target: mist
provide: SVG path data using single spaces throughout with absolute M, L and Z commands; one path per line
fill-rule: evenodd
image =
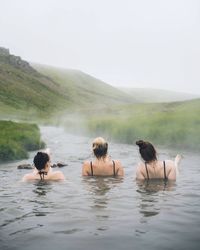
M 115 1 L 79 0 L 45 0 L 41 1 L 37 0 L 20 0 L 16 1 L 6 0 L 0 0 L 1 7 L 0 24 L 0 33 L 1 41 L 0 46 L 9 48 L 11 53 L 20 56 L 27 61 L 59 67 L 76 69 L 80 70 L 117 87 L 158 88 L 191 93 L 200 95 L 200 74 L 199 70 L 200 60 L 200 2 L 196 0 L 170 0 L 166 1 L 154 0 L 122 0 Z

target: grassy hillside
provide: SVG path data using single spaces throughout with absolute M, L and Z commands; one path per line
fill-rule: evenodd
M 18 123 L 10 121 L 0 121 L 0 162 L 20 159 L 29 157 L 28 156 L 28 151 L 40 149 L 40 148 L 44 147 L 44 143 L 40 140 L 40 133 L 39 129 L 37 125 L 33 124 Z
M 179 92 L 172 91 L 159 89 L 141 88 L 120 88 L 120 90 L 125 91 L 123 92 L 127 93 L 133 97 L 137 102 L 142 103 L 155 103 L 172 102 L 188 100 L 199 98 L 200 98 L 200 95 L 197 95 Z
M 71 102 L 79 108 L 95 108 L 106 107 L 110 105 L 116 105 L 122 104 L 131 103 L 135 102 L 133 97 L 116 88 L 115 88 L 108 84 L 89 75 L 77 70 L 62 69 L 43 65 L 32 64 L 35 69 L 41 73 L 50 77 L 57 83 L 58 83 L 63 87 L 63 91 L 69 93 L 69 97 Z
M 5 52 L 8 54 L 1 54 L 1 47 L 0 49 L 0 113 L 1 117 L 9 119 L 16 118 L 22 118 L 32 119 L 41 118 L 46 119 L 61 115 L 63 111 L 73 112 L 75 110 L 99 108 L 117 104 L 129 103 L 133 103 L 133 98 L 121 91 L 103 82 L 80 71 L 74 70 L 66 70 L 38 65 L 33 66 L 38 70 L 36 70 L 28 63 L 24 61 L 19 57 L 9 54 L 9 50 Z
M 101 135 L 111 139 L 115 139 L 116 141 L 134 144 L 137 139 L 149 140 L 155 143 L 167 146 L 181 148 L 188 148 L 196 150 L 200 150 L 200 99 L 183 102 L 155 104 L 138 104 L 126 106 L 123 106 L 118 114 L 114 110 L 106 115 L 93 116 L 88 122 L 88 131 L 93 133 L 94 136 Z
M 35 71 L 31 72 L 22 69 L 5 61 L 4 57 L 0 56 L 0 112 L 1 116 L 10 114 L 16 116 L 16 114 L 25 114 L 29 116 L 34 115 L 43 116 L 47 116 L 50 111 L 55 112 L 57 108 L 66 107 L 69 103 L 64 95 L 60 89 L 59 84 L 55 83 L 49 78 L 42 75 Z
M 28 120 L 36 120 L 38 117 L 44 121 L 53 123 L 60 122 L 68 128 L 70 127 L 76 130 L 84 128 L 93 136 L 102 135 L 116 140 L 122 142 L 131 143 L 140 138 L 164 145 L 200 149 L 200 99 L 190 101 L 166 103 L 166 100 L 172 101 L 174 97 L 177 101 L 178 96 L 171 92 L 151 92 L 142 90 L 142 94 L 134 92 L 130 96 L 131 90 L 125 93 L 103 82 L 80 71 L 61 69 L 47 66 L 35 65 L 31 66 L 17 57 L 6 55 L 0 55 L 0 114 L 2 118 L 17 119 L 25 118 Z M 142 101 L 146 101 L 150 102 L 151 97 L 154 103 L 139 103 Z M 155 103 L 160 101 L 161 99 L 163 103 Z M 19 129 L 18 134 L 22 134 Z

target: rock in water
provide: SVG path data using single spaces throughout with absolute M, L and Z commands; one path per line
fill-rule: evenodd
M 33 169 L 34 167 L 30 164 L 20 164 L 22 165 L 18 165 L 17 168 L 18 169 Z

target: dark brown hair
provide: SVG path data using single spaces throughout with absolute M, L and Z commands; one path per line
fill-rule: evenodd
M 136 141 L 136 145 L 140 146 L 139 147 L 139 151 L 143 160 L 148 163 L 149 162 L 156 160 L 157 160 L 156 151 L 153 145 L 149 142 L 141 140 L 137 140 L 139 141 Z

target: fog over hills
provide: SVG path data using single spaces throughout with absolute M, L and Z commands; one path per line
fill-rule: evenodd
M 198 95 L 187 93 L 173 91 L 161 89 L 145 88 L 125 88 L 121 87 L 119 89 L 132 96 L 136 101 L 136 102 L 143 103 L 156 103 L 169 102 L 173 102 L 189 100 L 200 98 L 200 95 Z

